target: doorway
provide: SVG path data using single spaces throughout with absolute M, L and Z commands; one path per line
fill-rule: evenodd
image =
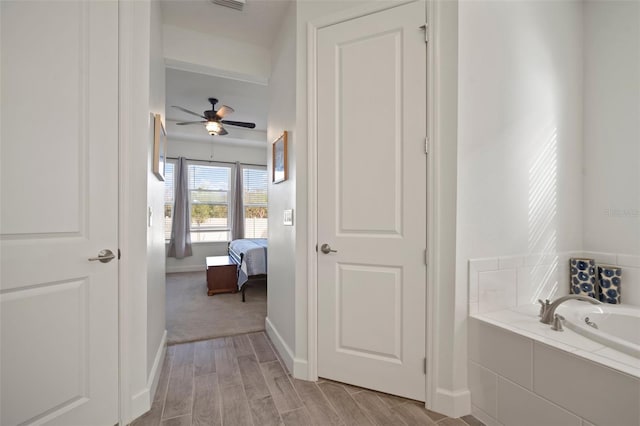
M 424 2 L 416 2 L 320 28 L 317 34 L 317 124 L 318 194 L 317 227 L 319 252 L 317 256 L 318 376 L 423 401 L 425 397 L 426 250 L 427 160 L 425 147 L 426 127 L 426 44 L 423 30 L 425 7 Z

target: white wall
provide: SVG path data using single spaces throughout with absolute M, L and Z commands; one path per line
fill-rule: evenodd
M 519 1 L 515 2 L 461 1 L 459 7 L 458 165 L 456 247 L 456 307 L 466 310 L 466 300 L 478 308 L 478 292 L 492 294 L 497 304 L 516 302 L 516 269 L 521 272 L 520 281 L 534 287 L 539 278 L 552 278 L 556 289 L 560 281 L 559 258 L 537 265 L 535 254 L 551 254 L 580 248 L 582 244 L 582 145 L 582 11 L 580 2 Z M 469 259 L 495 258 L 496 266 L 478 291 L 478 270 L 469 268 Z M 458 328 L 455 353 L 466 353 L 465 320 L 457 317 Z M 454 367 L 454 383 L 466 382 L 466 366 Z M 515 264 L 522 259 L 533 259 L 533 264 Z M 498 256 L 502 259 L 503 270 L 498 271 Z M 498 288 L 508 288 L 510 292 L 498 292 Z M 466 292 L 471 282 L 471 293 Z
M 238 161 L 242 163 L 267 165 L 267 145 L 265 141 L 258 143 L 254 142 L 248 143 L 237 142 L 225 143 L 223 138 L 216 142 L 208 135 L 202 140 L 186 140 L 177 136 L 168 138 L 167 157 L 177 157 L 182 156 L 186 158 L 207 161 L 212 160 L 233 162 Z M 193 271 L 205 271 L 205 257 L 210 256 L 223 255 L 227 254 L 227 242 L 208 242 L 206 243 L 194 243 L 192 247 L 193 255 L 182 259 L 166 258 L 166 273 Z M 158 220 L 164 222 L 164 217 L 158 217 Z M 165 253 L 168 248 L 168 243 L 165 247 Z M 164 206 L 164 199 L 162 205 Z
M 636 1 L 585 1 L 584 6 L 584 39 L 585 47 L 584 70 L 584 187 L 582 208 L 584 215 L 584 250 L 623 253 L 640 255 L 640 47 L 640 3 Z
M 147 226 L 147 375 L 151 374 L 155 359 L 161 346 L 165 328 L 165 266 L 163 214 L 164 208 L 164 182 L 160 181 L 153 173 L 154 133 L 154 125 L 149 128 L 148 144 L 147 189 L 147 206 L 151 209 L 152 217 L 151 225 Z M 165 70 L 162 45 L 162 17 L 159 2 L 152 1 L 150 12 L 150 51 L 149 74 L 149 109 L 152 114 L 160 114 L 165 120 Z
M 622 265 L 630 281 L 622 303 L 640 303 L 640 223 L 637 218 L 640 195 L 639 94 L 639 7 L 637 2 L 509 2 L 469 1 L 460 3 L 459 166 L 457 285 L 462 288 L 468 266 L 469 312 L 492 312 L 568 293 L 568 257 L 590 257 L 601 263 Z M 561 389 L 564 383 L 575 383 L 574 369 L 600 374 L 591 364 L 527 341 L 524 353 L 508 341 L 517 338 L 507 332 L 502 340 L 487 342 L 496 331 L 471 327 L 469 345 L 470 364 L 469 379 L 475 414 L 488 424 L 527 424 L 527 419 L 536 419 L 534 423 L 591 424 L 576 417 L 573 413 L 601 425 L 600 411 L 582 403 L 588 397 L 578 389 Z M 555 367 L 565 362 L 575 368 L 561 377 L 540 374 L 550 368 L 535 361 L 544 350 L 546 360 Z M 536 372 L 535 379 L 529 374 L 530 384 L 522 383 L 506 374 L 504 370 Z M 613 410 L 612 415 L 635 413 L 632 421 L 615 420 L 615 424 L 637 424 L 637 409 Z M 490 354 L 490 346 L 515 349 L 507 356 Z M 616 383 L 604 396 L 621 388 Z M 555 388 L 552 395 L 543 388 Z M 615 162 L 616 168 L 602 167 Z M 544 411 L 546 420 L 537 416 Z M 527 411 L 536 406 L 535 414 Z
M 298 128 L 296 124 L 296 26 L 296 11 L 298 4 L 292 3 L 287 9 L 274 44 L 271 61 L 272 67 L 269 91 L 269 109 L 267 131 L 269 146 L 286 130 L 288 134 L 288 180 L 277 184 L 269 183 L 269 210 L 268 305 L 267 328 L 276 344 L 285 346 L 280 352 L 290 370 L 292 366 L 292 356 L 295 352 L 295 329 L 303 325 L 295 322 L 296 270 L 299 261 L 296 257 L 296 235 L 300 230 L 300 213 L 297 208 L 296 188 L 299 183 L 297 179 L 299 173 L 296 156 L 300 145 Z M 282 220 L 284 209 L 294 209 L 294 226 L 284 226 Z M 272 150 L 268 149 L 269 174 L 271 172 Z M 274 328 L 277 336 L 271 335 Z
M 582 190 L 582 42 L 582 12 L 580 2 L 540 2 L 534 1 L 512 2 L 465 1 L 460 3 L 458 190 L 458 271 L 460 280 L 464 280 L 467 262 L 469 258 L 568 250 L 582 247 L 582 206 L 578 200 Z
M 164 113 L 164 68 L 161 57 L 160 16 L 157 2 L 146 0 L 121 4 L 119 9 L 120 29 L 120 138 L 121 142 L 120 217 L 120 246 L 122 253 L 120 264 L 121 341 L 123 346 L 121 353 L 122 384 L 121 417 L 124 422 L 130 421 L 149 409 L 160 368 L 153 369 L 161 360 L 164 350 L 162 338 L 164 331 L 164 264 L 163 241 L 158 239 L 161 223 L 147 228 L 147 207 L 152 205 L 154 212 L 162 199 L 162 186 L 150 172 L 154 126 L 152 112 Z M 156 211 L 162 214 L 162 207 Z
M 208 73 L 212 71 L 216 74 L 223 76 L 246 76 L 248 81 L 258 81 L 267 82 L 270 74 L 270 53 L 268 49 L 248 43 L 213 35 L 200 33 L 183 28 L 168 25 L 164 25 L 164 55 L 168 64 L 172 67 L 189 71 Z

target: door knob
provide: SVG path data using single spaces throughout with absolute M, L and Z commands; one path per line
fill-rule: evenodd
M 93 257 L 88 259 L 90 261 L 99 261 L 102 263 L 107 263 L 114 259 L 115 257 L 114 253 L 110 250 L 108 249 L 104 249 L 99 252 L 97 257 Z
M 320 249 L 324 254 L 328 254 L 332 252 L 337 252 L 337 250 L 333 250 L 330 245 L 325 243 L 321 245 Z

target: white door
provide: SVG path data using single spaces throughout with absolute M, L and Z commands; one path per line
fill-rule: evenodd
M 426 285 L 425 249 L 426 245 L 426 48 L 424 32 L 425 7 L 423 2 L 417 2 L 319 29 L 317 66 L 318 92 L 318 376 L 419 400 L 425 401 L 425 378 L 424 374 Z M 336 252 L 322 253 L 321 244 L 327 244 Z
M 0 2 L 1 28 L 1 212 L 0 357 L 1 405 L 0 424 L 6 426 L 19 424 L 76 425 L 115 425 L 118 421 L 118 318 L 117 259 L 106 263 L 88 260 L 104 248 L 117 253 L 118 149 L 118 4 L 114 1 L 4 1 Z

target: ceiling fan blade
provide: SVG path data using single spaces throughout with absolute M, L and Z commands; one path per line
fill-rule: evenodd
M 234 121 L 225 120 L 221 120 L 222 123 L 235 126 L 249 128 L 253 129 L 256 126 L 255 123 L 246 122 Z
M 189 122 L 179 122 L 175 124 L 178 125 L 184 125 L 195 124 L 199 124 L 206 123 L 206 121 L 191 121 Z
M 206 120 L 207 118 L 204 116 L 200 114 L 186 109 L 179 106 L 172 106 L 172 107 L 180 110 L 189 114 L 202 118 Z
M 220 118 L 222 118 L 229 114 L 233 113 L 234 111 L 234 109 L 225 105 L 222 105 L 216 113 L 216 115 Z
M 217 134 L 219 136 L 227 135 L 229 133 L 225 130 L 227 129 L 222 128 Z

